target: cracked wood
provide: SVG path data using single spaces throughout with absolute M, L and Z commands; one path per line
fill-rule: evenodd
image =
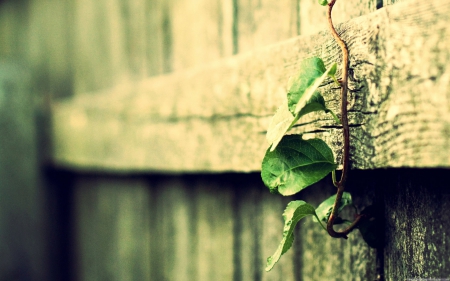
M 340 60 L 340 50 L 327 31 L 311 36 L 300 36 L 255 52 L 237 55 L 199 67 L 108 89 L 92 94 L 78 95 L 73 99 L 53 105 L 53 138 L 54 144 L 53 161 L 58 165 L 82 170 L 149 171 L 186 172 L 203 171 L 258 171 L 267 145 L 264 134 L 271 117 L 286 95 L 286 86 L 289 76 L 295 74 L 302 59 L 314 55 L 322 57 L 326 64 Z M 380 10 L 337 26 L 337 31 L 347 43 L 350 52 L 349 103 L 349 119 L 351 127 L 351 167 L 358 169 L 397 167 L 450 167 L 450 71 L 447 66 L 450 60 L 449 29 L 450 2 L 441 0 L 425 1 L 409 0 Z M 294 131 L 306 133 L 307 137 L 320 136 L 329 143 L 340 161 L 341 135 L 328 115 L 312 114 L 300 120 Z M 339 91 L 330 81 L 320 88 L 330 108 L 338 113 Z

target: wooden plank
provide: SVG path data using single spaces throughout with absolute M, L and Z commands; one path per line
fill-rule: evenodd
M 450 278 L 450 273 L 449 253 L 448 246 L 450 242 L 449 231 L 450 216 L 447 210 L 450 206 L 450 191 L 448 183 L 448 170 L 440 169 L 403 169 L 386 172 L 383 177 L 378 177 L 377 181 L 382 188 L 385 200 L 386 236 L 386 243 L 384 257 L 386 281 L 413 279 L 427 279 Z
M 327 8 L 319 5 L 317 0 L 300 0 L 299 27 L 299 35 L 310 35 L 328 29 L 326 18 Z M 333 22 L 336 24 L 342 23 L 357 17 L 362 16 L 374 11 L 381 6 L 376 4 L 381 0 L 348 0 L 344 1 L 337 1 L 333 9 Z
M 197 256 L 196 260 L 197 274 L 197 280 L 206 281 L 215 279 L 219 276 L 225 280 L 232 280 L 233 276 L 233 238 L 234 240 L 233 229 L 232 194 L 226 185 L 220 183 L 213 179 L 199 179 L 196 185 L 197 193 L 196 199 L 197 211 L 196 216 L 197 220 L 196 224 L 197 228 L 196 236 L 197 240 Z
M 170 3 L 170 15 L 171 33 L 172 39 L 171 46 L 165 46 L 172 48 L 173 53 L 172 58 L 173 70 L 180 70 L 206 63 L 212 60 L 216 60 L 222 57 L 231 55 L 233 50 L 232 30 L 233 18 L 233 10 L 232 1 L 210 0 L 172 0 Z
M 0 60 L 0 250 L 0 280 L 50 280 L 56 276 L 57 269 L 52 277 L 50 265 L 50 258 L 51 245 L 47 243 L 48 227 L 45 192 L 38 164 L 38 146 L 34 115 L 35 114 L 32 96 L 30 89 L 30 78 L 28 73 L 16 63 Z
M 151 239 L 152 264 L 151 263 L 152 278 L 159 280 L 209 280 L 216 278 L 231 280 L 322 280 L 333 280 L 337 275 L 348 281 L 353 276 L 362 280 L 374 280 L 376 266 L 374 252 L 362 240 L 358 232 L 352 233 L 347 241 L 329 238 L 320 226 L 310 221 L 303 221 L 299 224 L 294 246 L 269 273 L 264 271 L 266 260 L 276 249 L 282 236 L 283 221 L 281 215 L 288 202 L 295 199 L 271 194 L 260 182 L 258 173 L 246 174 L 200 175 L 180 176 L 152 177 L 152 181 L 155 185 L 152 194 L 151 213 L 156 219 L 151 222 L 151 233 L 159 239 Z M 312 192 L 303 193 L 301 198 L 316 204 L 334 191 L 328 179 L 311 188 Z M 362 179 L 357 176 L 361 180 L 357 183 L 356 200 L 359 206 L 366 206 L 371 199 L 372 186 L 361 188 Z M 311 257 L 314 262 L 308 262 Z
M 151 265 L 154 280 L 172 280 L 187 281 L 192 279 L 197 280 L 198 272 L 196 265 L 196 259 L 199 255 L 197 248 L 198 243 L 196 226 L 197 221 L 196 210 L 196 193 L 195 188 L 191 185 L 192 181 L 178 177 L 165 177 L 159 178 L 152 177 L 151 180 L 154 185 L 152 202 L 148 207 L 152 215 L 155 219 L 151 226 L 151 233 L 155 233 L 158 238 L 151 241 L 152 247 L 151 255 L 155 258 Z
M 404 1 L 406 0 L 383 0 L 383 6 L 391 5 L 397 3 Z
M 145 43 L 143 43 L 146 54 L 141 60 L 147 63 L 147 74 L 151 76 L 169 72 L 172 70 L 172 51 L 170 47 L 171 40 L 169 14 L 169 1 L 161 0 L 156 0 L 152 1 L 147 1 L 145 6 L 146 12 L 145 22 L 140 27 L 145 30 Z M 137 56 L 136 59 L 140 59 Z
M 151 242 L 159 238 L 156 234 L 150 232 L 150 224 L 154 222 L 149 206 L 151 196 L 148 186 L 144 185 L 141 179 L 130 179 L 95 177 L 80 177 L 75 184 L 74 209 L 75 218 L 77 268 L 76 269 L 77 280 L 150 280 L 152 275 L 150 263 L 157 261 L 159 257 L 151 255 Z
M 115 170 L 119 172 L 151 170 L 168 171 L 255 171 L 260 169 L 260 163 L 267 146 L 264 135 L 271 116 L 284 98 L 286 80 L 295 73 L 301 59 L 311 55 L 323 56 L 326 63 L 339 59 L 339 49 L 326 32 L 310 37 L 299 37 L 256 52 L 235 56 L 201 67 L 117 87 L 92 94 L 81 95 L 67 102 L 55 104 L 53 114 L 54 163 L 77 169 Z M 449 151 L 448 130 L 449 71 L 446 66 L 450 56 L 449 44 L 442 44 L 450 33 L 447 27 L 450 4 L 443 0 L 426 1 L 412 0 L 390 6 L 340 25 L 338 29 L 350 47 L 350 120 L 352 127 L 351 155 L 353 168 L 363 169 L 393 167 L 427 167 L 450 166 L 450 155 L 441 151 Z M 325 137 L 339 159 L 341 134 L 328 116 L 312 115 L 299 120 L 307 125 L 297 129 L 302 132 L 313 132 L 317 129 L 327 130 L 314 135 Z M 321 88 L 332 109 L 336 111 L 338 91 L 329 83 Z M 311 123 L 316 117 L 322 120 Z
M 122 9 L 120 1 L 97 1 L 95 2 L 83 0 L 76 2 L 74 14 L 74 42 L 77 49 L 73 56 L 75 73 L 75 92 L 88 91 L 106 87 L 115 81 L 125 81 L 130 78 L 126 32 L 127 22 L 129 18 L 123 17 Z
M 253 0 L 238 0 L 236 3 L 237 14 L 235 17 L 237 27 L 236 38 L 238 46 L 236 52 L 242 53 L 250 51 L 294 37 L 299 34 L 298 21 L 299 2 L 295 0 L 272 1 L 268 0 L 259 1 Z
M 73 3 L 70 1 L 43 0 L 45 1 L 29 1 L 26 10 L 26 20 L 23 20 L 25 25 L 26 33 L 22 35 L 20 33 L 16 36 L 20 38 L 24 46 L 16 51 L 15 55 L 30 66 L 36 89 L 39 93 L 37 99 L 47 100 L 51 97 L 65 97 L 73 95 L 73 87 L 74 63 L 72 54 L 74 45 L 72 29 L 73 23 Z M 24 13 L 25 11 L 23 6 L 19 5 L 18 10 Z M 17 28 L 13 26 L 13 30 Z
M 234 229 L 234 249 L 235 251 L 234 256 L 235 273 L 233 280 L 241 281 L 242 280 L 261 280 L 261 276 L 264 274 L 263 269 L 264 264 L 261 260 L 262 258 L 261 248 L 265 246 L 261 244 L 259 238 L 262 232 L 262 218 L 260 218 L 261 206 L 260 202 L 261 198 L 261 193 L 265 191 L 257 181 L 257 177 L 253 175 L 245 175 L 239 174 L 239 185 L 235 187 L 235 195 L 233 207 Z
M 0 56 L 4 58 L 7 57 L 12 58 L 16 58 L 20 56 L 16 55 L 21 52 L 24 52 L 25 44 L 23 44 L 24 34 L 26 34 L 26 29 L 25 20 L 26 16 L 20 7 L 23 7 L 23 3 L 20 5 L 12 1 L 1 3 L 0 10 Z
M 233 271 L 233 219 L 231 207 L 232 191 L 226 181 L 222 181 L 220 185 L 210 177 L 205 178 L 201 176 L 190 176 L 188 177 L 164 177 L 158 181 L 155 190 L 156 197 L 149 207 L 153 215 L 158 218 L 152 226 L 152 233 L 157 233 L 158 239 L 152 241 L 153 248 L 152 255 L 158 257 L 152 265 L 154 278 L 158 280 L 210 280 L 220 276 L 225 279 L 232 279 Z

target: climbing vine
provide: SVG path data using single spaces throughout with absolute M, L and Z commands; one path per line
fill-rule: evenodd
M 364 215 L 358 214 L 353 222 L 342 219 L 339 215 L 343 208 L 352 204 L 352 198 L 350 193 L 344 191 L 349 165 L 349 145 L 350 139 L 347 110 L 348 52 L 347 46 L 337 33 L 333 25 L 331 14 L 336 0 L 319 0 L 319 4 L 328 7 L 327 15 L 328 25 L 332 35 L 342 50 L 342 77 L 339 81 L 336 76 L 337 68 L 337 62 L 326 67 L 322 59 L 315 57 L 309 58 L 301 62 L 299 72 L 289 80 L 288 85 L 287 102 L 282 104 L 273 117 L 268 129 L 266 137 L 269 143 L 269 147 L 262 162 L 261 176 L 264 183 L 272 193 L 276 193 L 286 196 L 295 194 L 307 187 L 319 181 L 331 173 L 333 182 L 337 189 L 336 194 L 323 201 L 317 208 L 302 200 L 293 201 L 288 204 L 283 214 L 285 222 L 282 239 L 275 253 L 267 259 L 266 271 L 270 271 L 280 258 L 292 245 L 294 238 L 293 232 L 296 225 L 300 220 L 311 215 L 331 237 L 344 238 L 356 227 Z M 342 169 L 339 180 L 336 179 L 336 169 L 338 165 L 329 146 L 322 139 L 303 139 L 301 135 L 294 134 L 285 135 L 302 116 L 317 111 L 322 111 L 331 115 L 337 124 L 342 127 L 343 138 L 342 159 Z M 340 101 L 340 118 L 326 106 L 325 101 L 318 88 L 327 79 L 331 79 L 341 88 Z M 335 230 L 334 225 L 343 223 L 347 226 L 343 229 Z

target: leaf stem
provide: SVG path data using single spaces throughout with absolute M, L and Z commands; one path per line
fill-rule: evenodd
M 339 124 L 341 123 L 341 122 L 339 118 L 337 116 L 332 110 L 328 109 L 328 113 L 330 113 L 338 125 Z
M 347 108 L 348 75 L 348 68 L 349 64 L 348 55 L 348 49 L 345 43 L 338 34 L 335 29 L 332 20 L 332 10 L 336 0 L 331 0 L 328 4 L 328 8 L 327 17 L 330 31 L 332 35 L 341 49 L 342 53 L 342 60 L 343 64 L 342 71 L 342 80 L 340 81 L 341 91 L 341 122 L 343 130 L 343 160 L 342 164 L 343 166 L 340 180 L 336 182 L 334 174 L 333 182 L 337 189 L 336 199 L 330 216 L 327 223 L 327 230 L 330 236 L 337 238 L 347 238 L 347 234 L 354 229 L 361 219 L 359 215 L 350 226 L 341 231 L 334 231 L 334 221 L 337 216 L 339 206 L 344 190 L 345 182 L 347 178 L 347 172 L 349 165 L 349 130 Z
M 317 215 L 316 213 L 315 216 L 315 217 L 321 226 L 326 232 L 327 230 L 328 229 L 324 226 L 322 222 Z

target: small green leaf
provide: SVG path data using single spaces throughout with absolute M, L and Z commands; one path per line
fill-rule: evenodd
M 301 135 L 288 135 L 284 136 L 274 151 L 267 150 L 262 163 L 261 176 L 264 183 L 272 193 L 279 193 L 286 196 L 294 194 L 320 180 L 337 167 L 334 161 L 334 157 L 332 151 L 324 141 L 317 139 L 303 140 Z
M 270 271 L 283 254 L 289 250 L 292 245 L 294 238 L 293 231 L 297 223 L 306 216 L 313 215 L 317 217 L 313 206 L 301 200 L 296 200 L 298 201 L 293 201 L 288 204 L 283 214 L 284 221 L 285 223 L 283 231 L 283 237 L 277 249 L 274 254 L 267 259 L 267 264 L 265 270 Z
M 328 219 L 331 214 L 335 200 L 336 200 L 336 194 L 335 194 L 324 201 L 317 207 L 316 212 L 318 217 L 321 222 L 323 222 L 327 223 Z M 338 209 L 338 213 L 342 211 L 343 208 L 349 205 L 352 205 L 352 198 L 350 193 L 346 192 L 344 192 L 342 196 L 340 204 Z
M 323 6 L 329 5 L 328 4 L 327 0 L 318 0 L 319 4 Z
M 328 76 L 332 78 L 336 76 L 335 75 L 337 71 L 337 65 L 335 62 L 331 67 L 328 73 Z
M 336 63 L 332 64 L 327 70 L 321 58 L 313 57 L 305 60 L 300 64 L 300 69 L 297 75 L 297 78 L 292 79 L 287 95 L 288 99 L 288 106 L 291 113 L 295 116 L 302 110 L 325 79 L 330 73 L 336 72 Z

